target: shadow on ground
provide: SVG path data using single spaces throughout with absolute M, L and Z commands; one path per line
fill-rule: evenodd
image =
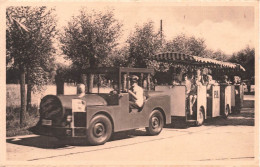
M 238 114 L 233 114 L 229 115 L 229 117 L 225 119 L 226 118 L 220 117 L 209 119 L 207 120 L 204 125 L 207 126 L 226 126 L 230 125 L 237 126 L 254 126 L 254 109 L 250 108 L 251 109 L 244 109 Z
M 54 137 L 42 136 L 29 136 L 31 137 L 23 138 L 17 138 L 7 139 L 6 142 L 9 143 L 26 146 L 41 148 L 50 149 L 54 149 L 65 148 L 71 146 L 92 146 L 88 144 L 85 139 L 62 140 L 60 140 Z M 136 129 L 138 130 L 134 130 L 122 132 L 118 132 L 113 134 L 108 142 L 111 142 L 119 140 L 123 140 L 133 138 L 137 136 L 145 136 L 147 135 L 145 130 L 140 130 Z

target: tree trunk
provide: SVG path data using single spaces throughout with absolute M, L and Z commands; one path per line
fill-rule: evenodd
M 88 92 L 91 93 L 93 92 L 93 88 L 94 76 L 93 74 L 89 74 L 88 77 L 88 82 L 87 86 L 88 88 Z
M 57 74 L 55 78 L 56 86 L 56 94 L 59 95 L 64 95 L 64 81 L 62 77 L 58 74 L 58 76 Z
M 29 77 L 27 77 L 27 101 L 26 110 L 28 111 L 31 107 L 31 95 L 32 89 L 31 80 L 30 82 Z M 29 73 L 26 74 L 29 75 Z
M 81 74 L 81 80 L 80 78 L 81 81 L 80 82 L 85 85 L 85 92 L 86 94 L 88 89 L 87 86 L 87 75 L 85 74 Z M 78 93 L 78 92 L 77 91 L 77 93 Z
M 24 120 L 26 116 L 25 117 L 26 111 L 26 102 L 25 87 L 25 74 L 24 67 L 20 67 L 20 87 L 21 103 L 20 118 L 20 126 L 22 125 Z

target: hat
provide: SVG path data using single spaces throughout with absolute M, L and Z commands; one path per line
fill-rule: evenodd
M 139 77 L 135 75 L 132 75 L 131 78 L 131 80 L 134 80 L 132 81 L 137 80 L 135 81 L 139 80 Z

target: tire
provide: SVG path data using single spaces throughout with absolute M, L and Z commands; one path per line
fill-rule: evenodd
M 104 115 L 97 115 L 90 121 L 90 125 L 87 131 L 87 142 L 91 145 L 101 145 L 105 143 L 110 139 L 112 132 L 112 124 L 109 118 Z
M 197 125 L 195 126 L 199 126 L 203 125 L 204 121 L 205 121 L 205 117 L 204 110 L 201 106 L 198 112 L 197 111 L 198 116 L 195 124 Z
M 152 136 L 160 134 L 161 130 L 162 131 L 164 124 L 164 119 L 162 113 L 158 110 L 153 110 L 149 119 L 149 127 L 146 127 L 146 130 L 149 136 L 150 135 Z
M 228 117 L 230 112 L 230 108 L 229 105 L 226 105 L 225 110 L 223 116 L 225 118 L 227 118 Z

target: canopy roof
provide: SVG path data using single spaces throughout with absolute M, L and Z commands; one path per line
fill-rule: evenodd
M 219 68 L 226 68 L 237 69 L 243 71 L 246 69 L 239 64 L 227 62 L 215 60 L 215 59 L 206 58 L 184 54 L 179 53 L 175 52 L 171 52 L 169 53 L 160 53 L 151 57 L 154 60 L 161 61 L 165 61 L 172 62 L 190 64 L 199 65 L 203 65 L 207 64 L 210 65 L 214 65 Z
M 96 68 L 88 68 L 86 69 L 86 73 L 95 74 L 99 74 L 112 73 L 116 74 L 124 72 L 125 73 L 149 73 L 153 74 L 154 73 L 154 69 L 148 68 L 149 69 L 145 68 L 138 68 L 122 67 L 98 67 Z

